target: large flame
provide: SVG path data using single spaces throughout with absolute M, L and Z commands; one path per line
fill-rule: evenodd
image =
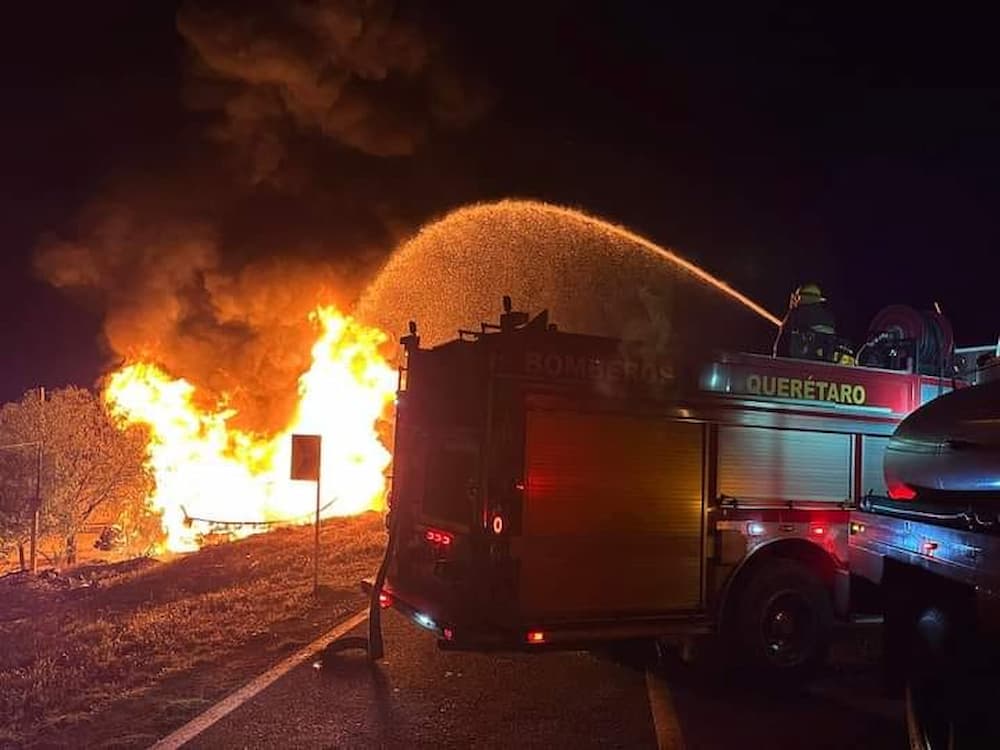
M 261 529 L 260 521 L 308 520 L 315 509 L 315 484 L 289 480 L 291 437 L 293 433 L 322 435 L 321 500 L 324 515 L 347 515 L 382 507 L 389 454 L 376 434 L 376 423 L 394 397 L 397 375 L 378 351 L 387 338 L 380 330 L 366 327 L 332 307 L 320 307 L 309 316 L 318 329 L 310 369 L 299 378 L 299 401 L 292 422 L 276 435 L 262 436 L 229 427 L 235 412 L 222 402 L 210 411 L 196 406 L 196 387 L 184 379 L 174 378 L 150 362 L 131 362 L 110 375 L 104 397 L 111 411 L 128 423 L 141 423 L 150 427 L 149 463 L 157 482 L 150 504 L 162 513 L 168 549 L 178 551 L 196 548 L 201 527 L 188 521 L 192 518 L 223 522 L 238 534 Z

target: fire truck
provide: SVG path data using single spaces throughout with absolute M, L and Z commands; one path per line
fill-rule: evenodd
M 883 479 L 882 458 L 895 428 L 910 411 L 964 384 L 946 321 L 938 315 L 895 306 L 880 314 L 855 364 L 723 352 L 685 357 L 612 338 L 566 332 L 551 324 L 545 311 L 533 317 L 514 310 L 506 297 L 500 322 L 424 349 L 414 322 L 401 342 L 405 352 L 397 403 L 388 549 L 381 569 L 366 587 L 383 607 L 393 607 L 436 636 L 442 648 L 460 650 L 545 650 L 635 637 L 676 641 L 719 636 L 730 654 L 763 678 L 783 681 L 803 677 L 822 661 L 835 618 L 850 616 L 849 514 L 867 495 L 890 495 Z

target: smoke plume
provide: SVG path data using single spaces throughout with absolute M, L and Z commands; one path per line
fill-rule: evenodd
M 238 411 L 236 426 L 268 434 L 286 424 L 297 399 L 297 378 L 307 367 L 314 336 L 307 314 L 319 304 L 351 305 L 367 275 L 422 218 L 422 172 L 407 166 L 423 143 L 481 117 L 490 99 L 484 88 L 449 63 L 446 41 L 435 21 L 418 6 L 382 0 L 301 0 L 292 2 L 187 4 L 178 13 L 177 25 L 189 57 L 180 97 L 197 127 L 182 132 L 165 160 L 111 176 L 101 194 L 81 211 L 74 230 L 43 239 L 36 254 L 36 269 L 51 284 L 96 298 L 106 311 L 104 334 L 110 369 L 123 361 L 148 360 L 189 381 L 213 404 L 221 398 Z
M 309 312 L 320 304 L 341 303 L 357 284 L 349 270 L 330 261 L 298 259 L 259 259 L 232 271 L 225 268 L 217 238 L 208 226 L 176 223 L 152 227 L 117 205 L 86 232 L 87 242 L 51 239 L 40 247 L 35 261 L 40 272 L 56 286 L 69 289 L 84 289 L 97 294 L 106 308 L 104 334 L 111 356 L 110 367 L 123 361 L 154 361 L 171 373 L 195 383 L 212 406 L 220 397 L 239 412 L 234 425 L 266 433 L 287 421 L 297 400 L 297 378 L 309 365 L 310 346 L 316 335 L 308 323 Z
M 304 135 L 319 135 L 366 154 L 383 157 L 413 154 L 435 128 L 449 129 L 469 124 L 484 112 L 489 100 L 482 88 L 456 73 L 432 32 L 431 23 L 419 7 L 386 0 L 327 0 L 323 2 L 270 2 L 249 10 L 243 2 L 210 9 L 194 3 L 182 9 L 177 26 L 196 54 L 201 66 L 195 84 L 200 105 L 218 111 L 224 119 L 215 135 L 243 150 L 254 162 L 256 178 L 263 179 L 278 169 L 286 157 L 289 140 Z

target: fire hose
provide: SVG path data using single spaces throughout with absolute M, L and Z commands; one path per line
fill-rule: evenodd
M 385 582 L 389 565 L 398 539 L 398 512 L 393 512 L 390 508 L 387 525 L 388 537 L 385 552 L 378 569 L 370 592 L 368 618 L 368 637 L 344 636 L 333 641 L 323 651 L 327 655 L 354 648 L 365 650 L 370 661 L 380 661 L 384 655 L 384 645 L 381 624 L 381 603 L 380 598 Z

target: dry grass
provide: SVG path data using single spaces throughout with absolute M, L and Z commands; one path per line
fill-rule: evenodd
M 57 590 L 52 587 L 0 580 L 0 745 L 143 747 L 193 716 L 217 698 L 335 623 L 362 603 L 357 581 L 375 571 L 386 539 L 381 518 L 373 513 L 361 517 L 326 521 L 321 532 L 321 595 L 312 594 L 312 528 L 285 529 L 208 549 L 163 563 L 115 566 L 89 571 L 90 587 Z

